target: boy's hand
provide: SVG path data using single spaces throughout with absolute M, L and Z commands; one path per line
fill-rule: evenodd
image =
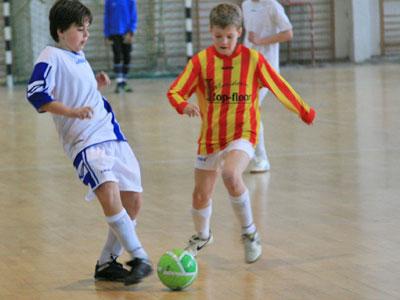
M 183 113 L 189 116 L 189 117 L 193 117 L 200 116 L 200 112 L 199 108 L 197 104 L 189 103 L 188 104 L 185 108 L 184 107 Z
M 123 42 L 124 44 L 128 44 L 128 45 L 133 43 L 134 32 L 133 34 L 133 32 L 130 32 L 126 33 L 123 37 Z
M 101 89 L 109 85 L 111 82 L 108 76 L 105 72 L 102 71 L 96 75 L 96 80 L 98 85 L 98 89 Z
M 93 111 L 91 107 L 87 106 L 86 107 L 74 108 L 71 109 L 67 116 L 73 118 L 85 119 L 89 119 L 92 117 L 93 113 Z
M 313 122 L 315 118 L 316 114 L 315 110 L 312 108 L 311 107 L 308 113 L 305 113 L 307 112 L 302 113 L 301 118 L 306 124 L 311 125 Z
M 259 45 L 260 43 L 260 39 L 256 36 L 255 32 L 251 31 L 250 31 L 248 36 L 248 40 L 255 45 Z

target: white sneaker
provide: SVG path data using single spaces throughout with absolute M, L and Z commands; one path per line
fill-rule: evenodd
M 268 160 L 269 159 L 266 159 L 254 158 L 251 164 L 250 171 L 250 173 L 262 173 L 266 172 L 270 170 L 270 164 Z
M 195 257 L 197 256 L 198 252 L 202 249 L 207 245 L 212 243 L 213 241 L 213 236 L 211 232 L 211 230 L 209 236 L 207 239 L 202 239 L 196 234 L 192 236 L 189 240 L 187 245 L 185 248 L 186 252 L 187 251 Z
M 246 263 L 252 263 L 256 261 L 261 257 L 262 251 L 262 247 L 258 232 L 257 231 L 251 234 L 243 234 L 242 236 L 242 240 L 244 244 L 245 255 L 245 259 Z

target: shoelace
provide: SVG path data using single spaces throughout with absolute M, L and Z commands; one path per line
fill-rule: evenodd
M 112 262 L 111 260 L 110 264 L 114 264 L 118 266 L 118 267 L 122 267 L 124 266 L 120 263 L 119 263 L 116 261 L 117 257 L 115 257 L 111 256 Z

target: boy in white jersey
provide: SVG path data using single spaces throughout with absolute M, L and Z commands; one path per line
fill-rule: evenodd
M 292 27 L 291 23 L 286 15 L 283 7 L 275 0 L 247 0 L 242 3 L 242 7 L 244 20 L 244 25 L 246 32 L 244 43 L 248 48 L 253 48 L 262 53 L 275 70 L 279 73 L 279 43 L 291 40 L 293 36 Z M 258 143 L 256 147 L 255 156 L 250 168 L 250 172 L 255 173 L 266 172 L 271 168 L 265 148 L 264 137 L 263 123 L 260 121 L 260 128 L 258 138 Z M 261 105 L 268 92 L 268 88 L 261 88 L 259 92 L 259 104 Z
M 88 29 L 92 21 L 92 15 L 89 9 L 77 0 L 58 0 L 51 9 L 49 16 L 51 37 L 57 42 L 56 47 L 48 46 L 41 53 L 35 65 L 27 90 L 27 97 L 31 104 L 40 112 L 51 112 L 54 121 L 65 151 L 75 167 L 78 175 L 84 184 L 89 186 L 88 201 L 96 196 L 102 207 L 109 227 L 107 239 L 95 269 L 95 280 L 123 281 L 126 285 L 138 283 L 152 272 L 152 265 L 135 232 L 135 220 L 142 203 L 141 193 L 142 189 L 139 165 L 116 120 L 110 105 L 98 90 L 110 83 L 108 76 L 102 72 L 95 77 L 91 68 L 82 51 L 89 37 Z M 127 264 L 131 267 L 129 271 L 115 260 L 122 252 L 123 248 L 133 257 Z

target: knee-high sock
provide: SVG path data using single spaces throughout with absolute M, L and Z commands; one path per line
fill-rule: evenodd
M 194 224 L 195 230 L 201 239 L 206 239 L 209 237 L 210 229 L 210 222 L 212 211 L 211 198 L 209 202 L 209 206 L 206 207 L 202 209 L 196 209 L 192 208 L 192 216 Z
M 111 229 L 109 226 L 107 238 L 102 250 L 99 260 L 99 264 L 101 265 L 107 262 L 111 261 L 112 258 L 120 256 L 123 252 L 123 248 L 117 237 Z M 136 222 L 137 221 L 133 220 L 132 219 L 133 225 L 135 228 Z
M 241 195 L 237 197 L 229 196 L 231 201 L 232 206 L 236 216 L 239 221 L 241 225 L 242 230 L 242 234 L 247 234 L 255 232 L 256 228 L 256 227 L 253 221 L 253 216 L 252 214 L 250 198 L 248 190 L 246 188 L 246 191 Z
M 137 236 L 135 229 L 134 224 L 127 213 L 125 209 L 122 209 L 119 213 L 113 216 L 107 217 L 106 216 L 106 220 L 110 227 L 113 232 L 126 251 L 130 254 L 132 258 L 137 257 L 143 258 L 147 258 L 148 256 L 141 244 Z

